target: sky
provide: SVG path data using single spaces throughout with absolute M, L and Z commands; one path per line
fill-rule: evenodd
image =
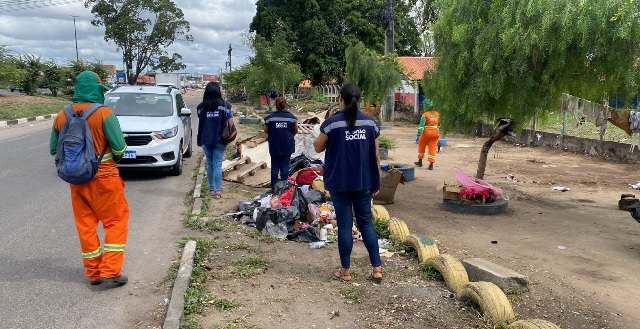
M 74 31 L 74 19 L 71 15 L 76 15 L 75 29 L 77 33 L 78 55 L 80 59 L 116 65 L 118 70 L 123 68 L 122 57 L 115 44 L 104 41 L 104 27 L 91 25 L 92 16 L 90 9 L 84 8 L 84 0 L 0 0 L 0 45 L 4 45 L 15 54 L 28 54 L 37 56 L 44 60 L 52 59 L 61 64 L 65 63 L 76 58 Z M 183 72 L 191 73 L 216 74 L 225 69 L 228 58 L 227 53 L 230 44 L 233 49 L 231 63 L 234 68 L 247 62 L 252 53 L 250 48 L 243 44 L 242 34 L 248 31 L 250 23 L 256 12 L 255 0 L 172 0 L 182 10 L 186 20 L 190 23 L 190 34 L 194 37 L 194 42 L 178 41 L 166 49 L 170 57 L 175 51 L 183 57 L 182 62 L 188 66 Z

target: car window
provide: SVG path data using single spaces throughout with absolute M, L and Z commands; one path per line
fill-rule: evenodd
M 105 96 L 105 104 L 112 109 L 117 116 L 134 116 L 157 117 L 171 116 L 173 112 L 173 103 L 171 95 L 167 94 L 135 93 L 110 93 Z

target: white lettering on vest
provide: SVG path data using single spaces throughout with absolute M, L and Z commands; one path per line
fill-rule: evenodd
M 276 122 L 275 128 L 286 128 L 288 127 L 287 122 Z
M 352 131 L 354 132 L 346 131 L 345 132 L 345 139 L 346 141 L 357 140 L 366 140 L 366 130 L 364 129 L 359 129 L 357 130 Z
M 206 117 L 210 118 L 213 117 L 219 117 L 219 112 L 217 111 L 210 111 L 206 112 Z

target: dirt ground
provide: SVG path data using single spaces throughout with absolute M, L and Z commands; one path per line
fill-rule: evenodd
M 612 163 L 583 155 L 567 153 L 549 148 L 529 148 L 502 142 L 496 143 L 490 152 L 484 180 L 503 189 L 510 202 L 506 213 L 487 216 L 453 213 L 442 208 L 442 194 L 436 187 L 445 182 L 455 182 L 454 166 L 474 176 L 483 140 L 448 136 L 448 145 L 437 155 L 435 169 L 415 168 L 416 179 L 398 187 L 394 204 L 385 205 L 391 216 L 403 219 L 413 233 L 428 234 L 436 239 L 441 253 L 448 253 L 460 259 L 480 257 L 528 276 L 530 292 L 509 296 L 518 319 L 541 318 L 565 328 L 640 328 L 638 289 L 640 285 L 640 225 L 625 211 L 618 210 L 617 203 L 622 193 L 640 193 L 627 186 L 640 180 L 637 165 Z M 340 265 L 336 245 L 310 251 L 304 243 L 263 240 L 254 233 L 255 229 L 239 224 L 230 224 L 229 228 L 215 234 L 223 243 L 223 247 L 213 250 L 209 258 L 212 279 L 208 282 L 211 304 L 198 322 L 205 328 L 387 328 L 492 328 L 473 307 L 459 302 L 440 280 L 423 277 L 416 259 L 397 254 L 384 258 L 385 280 L 379 286 L 365 279 L 369 270 L 365 248 L 360 243 L 354 247 L 353 262 L 354 279 L 351 284 L 331 280 L 331 272 Z M 383 135 L 396 138 L 398 147 L 390 152 L 390 162 L 411 164 L 416 159 L 415 126 L 407 123 L 394 123 L 392 129 L 382 130 Z M 211 200 L 209 214 L 215 216 L 234 211 L 239 201 L 264 191 L 225 182 L 222 200 Z M 242 258 L 253 259 L 257 255 L 268 260 L 258 275 L 240 276 L 232 268 Z M 216 300 L 234 301 L 235 307 L 222 311 L 216 308 Z M 563 192 L 552 190 L 557 186 L 568 187 L 571 191 Z

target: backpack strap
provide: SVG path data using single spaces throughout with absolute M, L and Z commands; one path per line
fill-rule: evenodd
M 98 103 L 93 103 L 93 104 L 89 106 L 89 107 L 82 111 L 80 116 L 86 119 L 98 109 L 105 105 Z M 68 104 L 64 106 L 65 116 L 66 114 L 67 119 L 71 117 L 75 116 L 75 112 L 73 111 L 72 104 Z M 109 143 L 107 142 L 104 147 L 99 157 L 98 158 L 98 163 L 101 163 L 102 159 L 104 156 L 108 147 Z

